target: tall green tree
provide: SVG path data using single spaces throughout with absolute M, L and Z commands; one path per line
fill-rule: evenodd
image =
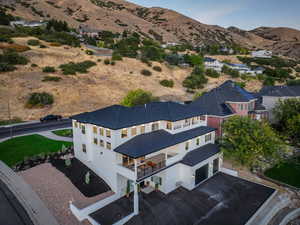
M 129 107 L 146 104 L 155 101 L 159 101 L 159 99 L 158 97 L 154 97 L 151 92 L 148 92 L 141 89 L 136 89 L 138 90 L 133 90 L 128 92 L 128 93 L 123 99 L 121 103 L 121 105 Z
M 298 133 L 297 133 L 300 129 L 299 116 L 300 118 L 300 99 L 286 99 L 286 100 L 278 102 L 273 110 L 275 117 L 276 124 L 276 128 L 285 135 L 287 135 L 291 139 L 294 144 L 300 143 L 299 136 L 300 136 L 300 132 Z
M 281 156 L 285 151 L 286 147 L 282 141 L 279 137 L 268 124 L 255 120 L 248 117 L 242 117 L 236 116 L 227 120 L 223 125 L 223 131 L 224 135 L 222 141 L 222 149 L 224 153 L 225 157 L 232 159 L 239 164 L 249 167 L 257 166 L 261 166 L 265 160 L 267 160 L 275 164 L 281 160 Z

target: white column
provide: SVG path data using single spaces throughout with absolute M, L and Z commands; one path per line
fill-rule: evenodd
M 137 159 L 134 159 L 134 167 L 135 179 L 139 178 L 137 176 L 138 169 L 137 168 Z
M 134 214 L 137 215 L 139 214 L 139 205 L 138 190 L 138 184 L 136 183 L 134 183 Z

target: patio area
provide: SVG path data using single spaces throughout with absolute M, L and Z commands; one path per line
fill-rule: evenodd
M 223 225 L 241 225 L 247 222 L 270 196 L 274 193 L 273 189 L 254 183 L 235 177 L 230 176 L 223 173 L 217 173 L 215 176 L 203 183 L 198 187 L 191 191 L 189 191 L 183 188 L 179 188 L 167 195 L 160 192 L 153 192 L 149 194 L 140 193 L 139 197 L 140 205 L 140 211 L 139 215 L 134 217 L 125 224 L 132 225 L 186 225 L 210 225 L 214 224 Z M 112 224 L 133 212 L 133 197 L 131 196 L 128 198 L 124 197 L 97 211 L 90 215 L 92 218 L 102 225 Z
M 79 208 L 83 208 L 99 201 L 113 195 L 112 191 L 108 190 L 106 185 L 104 182 L 103 184 L 99 183 L 96 187 L 102 186 L 102 188 L 98 194 L 94 193 L 92 197 L 88 197 L 83 194 L 78 188 L 78 180 L 72 180 L 72 178 L 68 178 L 63 172 L 67 171 L 61 171 L 56 168 L 50 163 L 45 163 L 32 168 L 18 173 L 32 188 L 37 194 L 60 224 L 65 225 L 86 225 L 91 224 L 87 221 L 84 221 L 81 223 L 77 220 L 70 210 L 69 206 L 69 202 L 72 201 L 74 205 Z M 59 162 L 56 166 L 62 170 L 62 166 L 61 168 Z M 91 190 L 93 191 L 93 187 Z

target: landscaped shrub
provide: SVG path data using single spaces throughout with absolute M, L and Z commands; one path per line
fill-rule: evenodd
M 43 68 L 43 72 L 48 73 L 54 73 L 56 71 L 54 67 L 48 66 L 47 66 Z
M 31 39 L 27 41 L 27 44 L 32 46 L 36 46 L 40 45 L 40 41 L 35 39 Z
M 1 68 L 0 72 L 14 71 L 13 70 L 17 68 L 15 67 L 13 66 L 15 65 L 25 65 L 27 64 L 29 60 L 25 57 L 20 55 L 16 52 L 12 51 L 6 51 L 2 54 L 0 54 L 0 60 Z
M 295 79 L 297 80 L 289 80 L 287 81 L 287 85 L 292 86 L 300 86 L 300 79 Z
M 152 72 L 146 69 L 143 69 L 141 72 L 142 75 L 147 76 L 151 76 L 152 74 Z
M 109 65 L 110 64 L 110 60 L 109 59 L 105 59 L 104 62 L 105 65 Z
M 90 50 L 86 50 L 85 53 L 88 55 L 94 55 L 94 52 Z
M 121 61 L 123 59 L 121 55 L 119 53 L 115 52 L 113 52 L 112 59 L 110 60 L 115 61 Z
M 212 69 L 207 69 L 205 72 L 206 76 L 213 77 L 211 78 L 216 78 L 220 77 L 220 75 L 216 70 Z
M 174 81 L 172 80 L 168 80 L 164 79 L 166 80 L 161 80 L 160 83 L 162 86 L 167 87 L 173 87 L 174 85 Z
M 36 64 L 31 64 L 31 67 L 38 67 L 38 65 Z
M 45 76 L 42 81 L 44 82 L 51 81 L 57 82 L 61 80 L 62 78 L 61 77 L 53 76 Z
M 78 72 L 79 73 L 87 73 L 89 68 L 96 65 L 96 63 L 92 61 L 87 60 L 79 63 L 77 63 L 71 62 L 67 64 L 63 64 L 59 66 L 63 72 L 64 75 L 74 75 Z
M 111 65 L 113 66 L 117 63 L 115 61 L 111 61 Z
M 153 69 L 154 70 L 158 72 L 161 72 L 162 70 L 163 69 L 159 66 L 154 66 Z
M 30 94 L 30 96 L 27 102 L 26 106 L 29 107 L 29 108 L 39 106 L 37 107 L 42 107 L 44 106 L 53 104 L 54 100 L 54 97 L 50 94 L 46 92 L 42 92 L 42 93 L 35 92 L 35 93 Z

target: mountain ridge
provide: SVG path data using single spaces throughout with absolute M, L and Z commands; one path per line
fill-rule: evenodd
M 216 44 L 221 45 L 231 45 L 235 44 L 252 49 L 266 49 L 271 50 L 278 54 L 296 58 L 300 58 L 300 31 L 295 29 L 278 27 L 274 28 L 266 27 L 261 27 L 248 31 L 233 27 L 226 28 L 216 25 L 207 25 L 173 10 L 157 7 L 148 8 L 123 0 L 77 0 L 76 2 L 68 0 L 3 0 L 2 5 L 9 5 L 15 9 L 10 11 L 11 14 L 30 20 L 50 19 L 51 18 L 68 22 L 71 26 L 77 28 L 82 24 L 88 25 L 89 27 L 101 30 L 109 30 L 115 32 L 121 32 L 128 30 L 142 34 L 143 36 L 150 37 L 161 42 L 185 42 L 196 46 Z

